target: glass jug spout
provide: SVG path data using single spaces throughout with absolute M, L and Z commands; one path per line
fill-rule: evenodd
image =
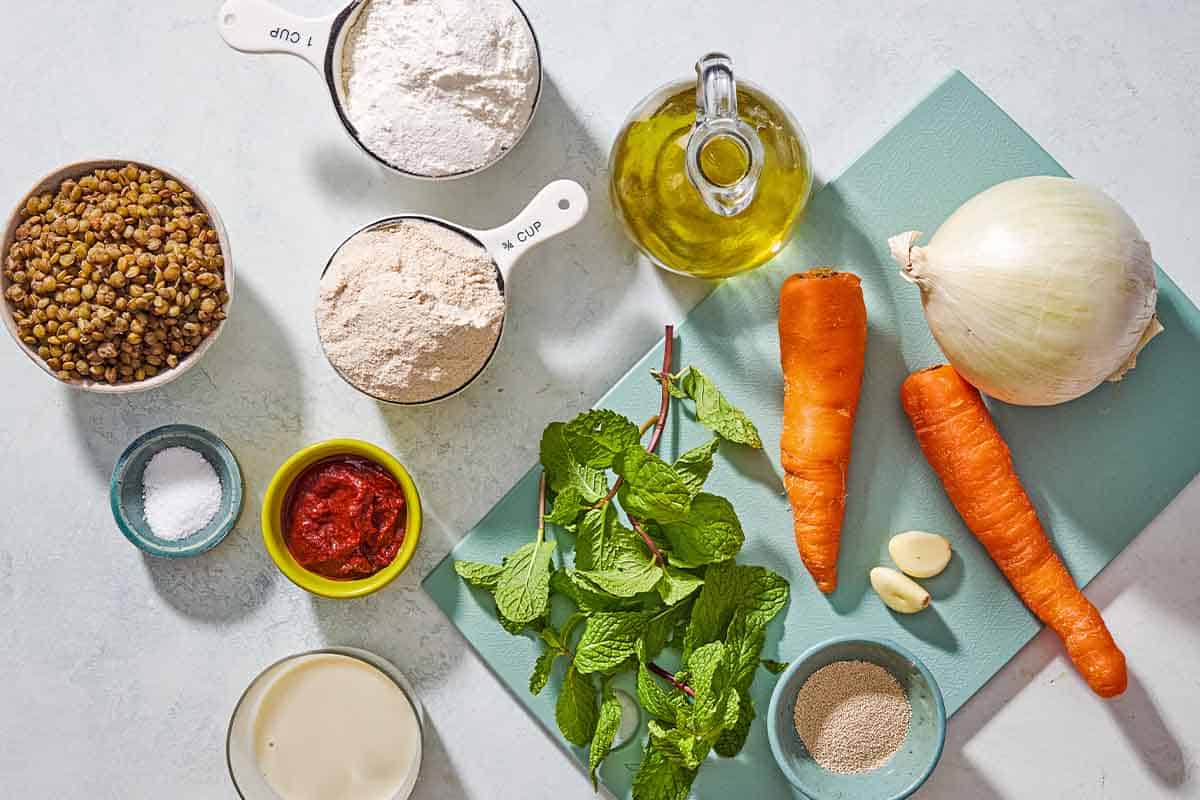
M 764 160 L 763 144 L 756 130 L 738 116 L 737 88 L 731 59 L 722 53 L 711 53 L 697 62 L 697 120 L 687 142 L 686 167 L 689 180 L 700 194 L 708 208 L 718 215 L 732 217 L 744 211 L 754 199 Z

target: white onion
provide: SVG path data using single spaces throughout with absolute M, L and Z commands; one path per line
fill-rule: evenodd
M 970 199 L 945 221 L 924 248 L 913 245 L 922 234 L 915 230 L 892 237 L 888 242 L 905 278 L 919 287 L 928 325 L 948 360 L 967 381 L 997 399 L 1020 405 L 1052 405 L 1075 399 L 1107 380 L 1119 380 L 1134 364 L 1139 350 L 1162 329 L 1155 316 L 1157 289 L 1150 247 L 1133 221 L 1117 203 L 1097 189 L 1068 178 L 1030 177 L 1000 183 Z

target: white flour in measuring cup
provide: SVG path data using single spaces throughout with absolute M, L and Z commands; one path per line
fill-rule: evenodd
M 348 35 L 342 61 L 346 113 L 362 144 L 379 158 L 404 171 L 434 178 L 472 171 L 490 164 L 518 142 L 532 114 L 540 78 L 540 66 L 533 34 L 522 13 L 511 0 L 368 0 Z

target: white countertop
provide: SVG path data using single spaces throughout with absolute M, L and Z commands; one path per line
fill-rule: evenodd
M 1183 0 L 1084 2 L 925 0 L 902 12 L 874 0 L 836 3 L 526 0 L 544 50 L 547 84 L 535 126 L 515 154 L 480 176 L 448 185 L 409 182 L 384 174 L 346 140 L 314 71 L 294 58 L 238 55 L 221 42 L 214 23 L 217 3 L 193 0 L 129 3 L 59 0 L 6 10 L 0 36 L 4 99 L 0 205 L 6 212 L 40 176 L 66 161 L 123 154 L 176 166 L 215 200 L 231 235 L 239 298 L 224 333 L 198 368 L 163 390 L 121 399 L 71 392 L 47 380 L 9 341 L 0 342 L 0 497 L 0 613 L 6 640 L 0 651 L 0 768 L 5 796 L 27 798 L 212 798 L 233 796 L 224 765 L 223 738 L 232 704 L 254 673 L 285 654 L 329 643 L 368 647 L 397 663 L 416 682 L 432 721 L 418 800 L 585 798 L 592 794 L 582 774 L 507 694 L 419 587 L 419 580 L 534 461 L 542 425 L 587 407 L 705 292 L 705 286 L 667 275 L 635 259 L 605 206 L 608 144 L 629 108 L 657 84 L 690 74 L 694 59 L 713 47 L 731 52 L 739 70 L 784 100 L 806 128 L 821 178 L 838 174 L 952 68 L 961 68 L 1072 172 L 1104 187 L 1132 211 L 1168 272 L 1194 298 L 1199 298 L 1200 130 L 1200 4 Z M 1130 691 L 1116 702 L 1100 702 L 1076 677 L 1055 638 L 1043 633 L 952 719 L 944 758 L 922 799 L 1200 797 L 1200 484 L 1194 483 L 1088 588 L 1133 667 Z M 548 179 L 573 176 L 591 188 L 594 210 L 580 229 L 532 254 L 515 272 L 504 349 L 486 379 L 458 398 L 428 410 L 387 409 L 356 394 L 337 378 L 319 353 L 311 312 L 318 271 L 343 236 L 372 219 L 404 209 L 426 210 L 482 227 L 508 218 Z M 331 436 L 363 437 L 391 449 L 418 477 L 430 513 L 415 566 L 387 590 L 366 600 L 338 603 L 314 600 L 281 577 L 262 550 L 257 520 L 260 497 L 275 467 L 300 445 Z M 144 558 L 119 535 L 108 512 L 107 485 L 114 458 L 136 434 L 168 422 L 194 422 L 222 435 L 240 459 L 248 489 L 242 524 L 215 552 L 180 563 Z M 288 0 L 298 12 L 330 12 L 338 0 Z

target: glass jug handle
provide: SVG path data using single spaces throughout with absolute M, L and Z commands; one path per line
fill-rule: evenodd
M 697 77 L 697 121 L 687 142 L 686 166 L 689 179 L 712 211 L 722 216 L 734 216 L 746 209 L 754 199 L 763 164 L 764 154 L 762 143 L 755 129 L 738 117 L 736 80 L 732 68 L 732 59 L 722 53 L 711 53 L 696 63 Z M 705 171 L 706 159 L 718 151 L 735 154 L 740 169 L 736 175 L 710 175 Z

